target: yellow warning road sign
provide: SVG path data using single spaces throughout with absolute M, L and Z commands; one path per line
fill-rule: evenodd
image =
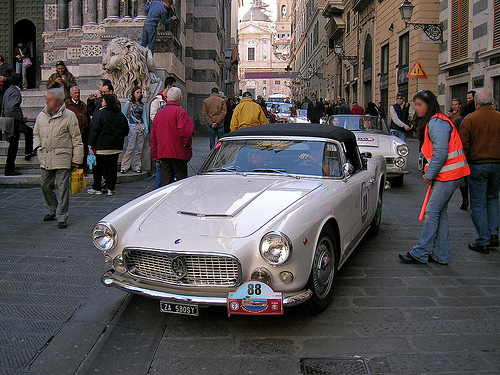
M 407 73 L 407 78 L 427 78 L 427 76 L 420 63 L 417 59 L 413 66 L 410 70 L 408 74 Z

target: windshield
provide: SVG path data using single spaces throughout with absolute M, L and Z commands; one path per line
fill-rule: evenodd
M 261 173 L 282 174 L 341 177 L 341 163 L 340 154 L 336 144 L 319 141 L 284 140 L 268 139 L 254 139 L 250 140 L 226 140 L 217 144 L 199 173 Z
M 352 131 L 358 131 L 389 134 L 385 121 L 381 118 L 375 116 L 359 115 L 334 115 L 329 117 L 328 122 L 329 125 L 339 126 Z

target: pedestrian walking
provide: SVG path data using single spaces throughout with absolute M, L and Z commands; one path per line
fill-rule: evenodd
M 102 102 L 103 106 L 94 116 L 91 124 L 88 142 L 88 148 L 91 149 L 96 157 L 96 164 L 93 169 L 93 187 L 86 192 L 91 195 L 102 195 L 102 177 L 104 176 L 107 188 L 107 195 L 111 196 L 115 194 L 115 188 L 117 177 L 117 166 L 119 154 L 123 151 L 124 139 L 129 134 L 129 128 L 127 120 L 121 111 L 120 103 L 114 94 L 104 94 Z
M 366 110 L 366 115 L 377 117 L 380 117 L 380 113 L 375 103 L 371 102 L 370 101 L 367 105 Z
M 452 105 L 451 110 L 448 115 L 448 116 L 453 123 L 455 124 L 457 119 L 461 116 L 461 112 L 462 104 L 460 100 L 461 99 L 455 98 L 452 101 Z
M 153 100 L 150 105 L 150 116 L 151 124 L 153 124 L 155 118 L 158 112 L 166 105 L 167 99 L 167 94 L 169 89 L 176 86 L 176 79 L 173 77 L 166 77 L 164 84 L 164 90 L 157 95 Z M 161 167 L 159 161 L 154 161 L 155 169 L 155 174 L 154 189 L 160 188 L 161 183 Z
M 475 102 L 477 110 L 465 117 L 460 126 L 460 134 L 464 147 L 465 154 L 470 165 L 471 174 L 468 178 L 470 197 L 471 217 L 477 232 L 476 241 L 469 244 L 469 249 L 485 254 L 489 253 L 490 247 L 499 247 L 499 241 L 498 237 L 500 224 L 499 203 L 500 175 L 500 119 L 500 113 L 494 110 L 491 106 L 493 100 L 491 92 L 483 90 L 475 94 Z
M 365 115 L 365 109 L 361 106 L 358 105 L 358 102 L 353 102 L 353 106 L 351 110 L 351 113 L 355 115 Z
M 69 72 L 64 62 L 59 60 L 56 64 L 56 72 L 50 75 L 47 84 L 47 89 L 58 88 L 63 88 L 65 95 L 65 100 L 70 99 L 70 88 L 77 85 L 76 79 L 71 72 Z
M 80 166 L 84 170 L 88 169 L 87 163 L 88 147 L 89 126 L 88 119 L 87 106 L 81 99 L 81 94 L 79 86 L 73 86 L 70 90 L 70 94 L 71 98 L 66 101 L 65 104 L 66 108 L 71 111 L 74 112 L 77 118 L 82 139 L 83 147 L 83 160 Z
M 226 114 L 224 120 L 224 134 L 228 133 L 232 130 L 230 128 L 231 126 L 231 120 L 234 110 L 233 104 L 231 100 L 230 100 L 221 93 L 221 98 L 222 96 L 226 103 Z
M 27 78 L 27 70 L 31 65 L 31 52 L 29 46 L 24 43 L 24 41 L 18 41 L 18 42 L 14 50 L 15 61 L 15 65 L 16 73 L 21 74 L 22 78 L 22 82 L 20 88 L 23 89 L 27 89 L 28 85 Z
M 432 192 L 425 213 L 425 219 L 419 241 L 410 252 L 399 254 L 399 258 L 405 263 L 427 264 L 429 260 L 447 266 L 450 256 L 450 248 L 449 227 L 447 211 L 448 204 L 454 192 L 460 185 L 463 180 L 470 172 L 458 131 L 448 117 L 441 112 L 436 96 L 430 90 L 421 90 L 413 97 L 417 119 L 418 134 L 424 139 L 421 150 L 424 156 L 429 162 L 426 166 L 423 178 L 425 184 L 432 187 Z
M 173 0 L 159 1 L 154 1 L 148 0 L 145 5 L 145 11 L 147 15 L 143 28 L 142 41 L 141 45 L 144 47 L 148 47 L 154 55 L 157 39 L 157 29 L 160 22 L 166 25 L 176 20 L 178 18 L 174 15 L 172 15 L 172 10 Z
M 37 117 L 34 130 L 34 146 L 37 151 L 41 169 L 41 186 L 45 201 L 49 209 L 49 213 L 42 220 L 51 221 L 57 219 L 59 229 L 65 229 L 67 225 L 69 206 L 71 168 L 82 164 L 83 158 L 83 145 L 77 117 L 74 112 L 67 109 L 64 103 L 64 92 L 61 87 L 48 90 L 46 97 L 46 106 Z
M 386 119 L 386 113 L 384 107 L 380 101 L 376 103 L 377 108 L 379 112 L 381 118 Z
M 114 88 L 110 80 L 106 79 L 100 79 L 98 87 L 98 92 L 90 94 L 87 100 L 87 109 L 89 118 L 93 116 L 102 106 L 102 96 L 108 94 L 114 94 Z
M 248 91 L 243 94 L 242 99 L 236 107 L 235 107 L 231 121 L 231 131 L 234 131 L 238 129 L 250 127 L 268 123 L 267 119 L 263 110 L 261 106 L 253 101 L 252 94 Z
M 142 102 L 143 98 L 142 88 L 137 86 L 132 89 L 131 99 L 126 102 L 123 114 L 124 113 L 127 119 L 129 127 L 127 147 L 122 159 L 121 166 L 121 173 L 126 173 L 131 166 L 134 172 L 141 173 L 141 159 L 144 145 L 144 141 L 149 131 L 148 124 L 148 117 L 146 105 Z
M 2 110 L 3 97 L 5 93 L 5 92 L 10 85 L 10 81 L 9 79 L 12 75 L 14 72 L 11 65 L 5 62 L 4 56 L 0 55 L 0 114 Z M 0 134 L 0 140 L 2 139 L 1 136 L 1 131 Z
M 474 101 L 470 101 L 463 106 L 461 106 L 460 116 L 456 119 L 454 123 L 458 131 L 460 131 L 460 126 L 464 118 L 471 113 L 475 112 L 476 108 Z M 460 206 L 460 210 L 467 211 L 469 206 L 469 195 L 468 180 L 465 178 L 460 187 L 461 197 L 462 195 L 462 202 Z
M 352 114 L 351 110 L 348 104 L 346 103 L 344 98 L 341 98 L 338 102 L 335 108 L 335 112 L 337 115 L 346 114 Z
M 15 162 L 18 150 L 20 136 L 22 132 L 25 137 L 25 159 L 28 161 L 34 156 L 33 151 L 33 129 L 25 123 L 29 120 L 25 117 L 21 108 L 22 100 L 22 94 L 19 86 L 21 83 L 22 78 L 20 74 L 14 73 L 10 79 L 11 85 L 6 91 L 3 97 L 3 102 L 2 106 L 3 110 L 3 117 L 12 118 L 14 122 L 14 126 L 13 131 L 7 140 L 9 143 L 9 147 L 7 152 L 6 163 L 4 171 L 5 176 L 14 176 L 22 174 L 15 169 Z
M 406 142 L 406 132 L 410 131 L 413 127 L 409 125 L 410 123 L 410 119 L 413 118 L 413 109 L 409 103 L 406 103 L 404 95 L 400 91 L 396 96 L 396 103 L 390 107 L 390 125 L 391 133 Z
M 215 145 L 216 140 L 222 138 L 224 134 L 224 120 L 227 112 L 226 101 L 220 97 L 218 88 L 214 87 L 211 91 L 211 95 L 203 101 L 203 106 L 202 113 L 207 125 L 209 136 L 210 144 L 209 142 L 210 151 Z
M 323 117 L 324 106 L 317 99 L 317 97 L 314 93 L 311 97 L 312 101 L 308 103 L 307 112 L 307 116 L 310 122 L 313 123 L 318 123 L 319 125 L 322 115 Z
M 167 101 L 165 106 L 157 115 L 154 121 L 151 134 L 151 153 L 153 160 L 159 160 L 161 168 L 161 187 L 165 186 L 171 183 L 188 177 L 187 163 L 192 157 L 192 136 L 194 129 L 193 123 L 189 115 L 180 105 L 182 102 L 182 93 L 180 89 L 176 87 L 172 87 L 167 94 Z
M 467 102 L 474 102 L 475 98 L 476 92 L 475 90 L 471 90 L 467 92 Z

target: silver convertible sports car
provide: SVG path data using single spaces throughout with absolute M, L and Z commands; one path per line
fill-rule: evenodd
M 387 175 L 394 186 L 402 186 L 404 181 L 405 174 L 410 173 L 408 167 L 408 160 L 409 148 L 407 144 L 399 138 L 390 134 L 385 121 L 379 117 L 363 115 L 334 115 L 329 118 L 328 125 L 339 126 L 352 131 L 356 134 L 359 148 L 362 153 L 368 153 L 372 155 L 381 155 L 386 159 L 387 167 Z
M 226 306 L 229 314 L 283 314 L 283 307 L 302 304 L 309 313 L 317 313 L 327 308 L 333 296 L 333 286 L 337 272 L 367 232 L 377 233 L 381 222 L 383 195 L 386 176 L 386 162 L 380 155 L 364 160 L 359 153 L 355 134 L 342 128 L 313 124 L 271 124 L 231 132 L 215 146 L 197 175 L 163 187 L 130 202 L 110 214 L 95 226 L 92 235 L 95 246 L 103 252 L 106 264 L 111 268 L 102 277 L 103 284 L 161 300 L 160 307 L 162 312 L 198 315 L 198 308 L 213 305 Z

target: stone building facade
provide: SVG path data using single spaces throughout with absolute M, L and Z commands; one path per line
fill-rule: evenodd
M 437 92 L 438 60 L 439 44 L 429 40 L 420 29 L 416 30 L 402 21 L 399 10 L 402 0 L 327 0 L 321 7 L 321 1 L 315 3 L 327 23 L 321 30 L 324 34 L 325 59 L 323 67 L 326 95 L 329 99 L 344 98 L 350 103 L 356 101 L 365 106 L 369 101 L 381 101 L 386 109 L 392 104 L 397 92 L 402 92 L 410 98 L 417 90 L 417 79 L 406 77 L 409 70 L 418 58 L 428 76 L 426 79 L 418 79 L 418 89 L 429 89 Z M 411 22 L 430 23 L 439 23 L 439 3 L 432 0 L 412 1 L 415 6 Z M 298 34 L 294 39 L 293 55 L 297 53 L 297 61 L 301 62 L 301 40 L 308 42 L 309 38 L 298 23 L 296 29 Z M 335 46 L 343 46 L 343 60 L 335 52 Z M 322 86 L 314 86 L 314 82 L 311 78 L 310 91 L 319 91 Z
M 440 4 L 440 20 L 445 24 L 445 41 L 441 46 L 439 53 L 439 102 L 448 109 L 453 98 L 458 98 L 465 101 L 467 91 L 486 89 L 492 92 L 496 100 L 500 101 L 500 1 L 486 0 L 442 0 Z
M 250 91 L 255 97 L 260 95 L 266 98 L 273 94 L 283 94 L 289 96 L 292 75 L 284 69 L 288 66 L 290 39 L 290 28 L 289 23 L 291 10 L 286 0 L 280 0 L 279 12 L 284 11 L 284 17 L 280 12 L 277 16 L 278 22 L 272 22 L 265 10 L 265 5 L 259 0 L 254 0 L 251 9 L 240 19 L 238 37 L 240 62 L 239 67 L 240 92 Z M 280 33 L 276 30 L 279 25 Z
M 145 18 L 144 7 L 146 0 L 46 0 L 42 1 L 14 0 L 0 2 L 0 24 L 3 29 L 0 35 L 0 50 L 7 50 L 5 54 L 8 59 L 12 59 L 13 45 L 16 35 L 16 25 L 20 22 L 33 24 L 36 30 L 28 41 L 33 44 L 37 55 L 35 66 L 32 70 L 35 77 L 32 86 L 44 88 L 46 81 L 55 68 L 55 62 L 59 60 L 65 61 L 69 69 L 75 76 L 80 87 L 85 90 L 95 89 L 99 78 L 103 74 L 102 65 L 102 54 L 108 42 L 118 36 L 128 37 L 140 42 Z M 184 93 L 184 105 L 191 115 L 199 131 L 204 132 L 206 127 L 202 123 L 201 106 L 203 101 L 210 93 L 211 88 L 215 86 L 230 93 L 235 91 L 237 77 L 235 66 L 238 60 L 233 51 L 235 46 L 231 44 L 231 0 L 174 0 L 173 11 L 178 20 L 166 26 L 160 25 L 156 51 L 154 57 L 159 76 L 175 76 Z
M 326 19 L 322 15 L 325 4 L 325 0 L 292 0 L 292 7 L 293 11 L 292 18 L 291 53 L 290 64 L 293 69 L 299 75 L 293 86 L 293 96 L 295 100 L 300 100 L 304 96 L 310 97 L 313 93 L 322 98 L 326 97 L 328 76 L 325 65 L 325 59 L 327 56 L 325 26 L 326 26 Z
M 31 48 L 33 67 L 27 70 L 28 80 L 28 87 L 32 88 L 37 87 L 40 82 L 40 66 L 43 62 L 43 40 L 42 36 L 44 29 L 44 1 L 20 0 L 4 0 L 0 2 L 0 53 L 9 64 L 13 65 L 14 59 L 14 48 L 18 40 L 22 40 Z

